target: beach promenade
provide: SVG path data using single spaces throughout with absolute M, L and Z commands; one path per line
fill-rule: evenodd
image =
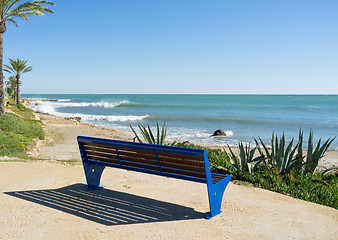
M 223 213 L 210 220 L 204 220 L 203 213 L 209 210 L 205 184 L 191 182 L 111 168 L 105 170 L 102 177 L 103 191 L 86 191 L 85 178 L 81 162 L 67 161 L 79 159 L 76 138 L 77 134 L 131 140 L 133 135 L 60 118 L 44 117 L 44 122 L 47 133 L 46 141 L 38 142 L 37 149 L 30 154 L 46 159 L 42 161 L 16 162 L 17 161 L 0 162 L 0 203 L 0 239 L 333 239 L 338 239 L 338 210 L 292 198 L 288 196 L 248 186 L 238 185 L 231 182 L 226 190 L 222 206 Z

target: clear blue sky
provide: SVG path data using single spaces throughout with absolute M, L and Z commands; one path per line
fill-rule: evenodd
M 280 1 L 264 0 L 101 0 L 94 1 L 84 0 L 56 0 L 53 9 L 56 14 L 43 17 L 31 17 L 29 23 L 19 20 L 19 29 L 11 24 L 7 24 L 7 31 L 4 35 L 4 60 L 6 64 L 9 58 L 29 59 L 29 63 L 35 70 L 22 76 L 22 93 L 191 93 L 260 94 L 278 93 L 307 94 L 338 94 L 338 0 L 284 0 Z

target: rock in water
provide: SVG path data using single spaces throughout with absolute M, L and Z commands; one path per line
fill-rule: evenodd
M 212 136 L 226 136 L 226 134 L 223 130 L 219 129 L 215 131 Z

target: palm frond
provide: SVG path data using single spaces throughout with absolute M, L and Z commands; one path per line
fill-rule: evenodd
M 20 0 L 2 0 L 0 4 L 0 9 L 1 19 L 0 23 L 5 24 L 9 21 L 17 26 L 17 22 L 13 19 L 18 18 L 20 18 L 25 20 L 28 21 L 28 17 L 33 15 L 38 16 L 45 16 L 45 13 L 49 13 L 54 14 L 54 11 L 47 7 L 46 5 L 54 6 L 54 2 L 48 1 L 26 1 L 21 4 L 20 5 Z

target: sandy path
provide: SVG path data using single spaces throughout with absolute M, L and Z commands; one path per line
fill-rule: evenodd
M 39 157 L 43 159 L 62 160 L 68 160 L 75 159 L 80 160 L 80 156 L 78 147 L 77 142 L 77 136 L 81 135 L 95 137 L 109 138 L 125 140 L 132 141 L 133 136 L 126 133 L 112 129 L 108 129 L 103 127 L 96 127 L 90 124 L 68 120 L 61 118 L 52 117 L 44 116 L 40 116 L 43 120 L 44 126 L 46 133 L 46 137 L 45 141 L 39 141 L 36 148 L 31 154 L 36 157 Z
M 82 165 L 66 166 L 59 163 L 37 162 L 0 162 L 0 189 L 0 239 L 327 239 L 338 239 L 338 211 L 327 207 L 291 198 L 287 196 L 252 187 L 240 186 L 230 183 L 224 196 L 222 205 L 223 213 L 210 220 L 204 220 L 202 213 L 208 211 L 207 193 L 205 184 L 191 182 L 111 168 L 106 168 L 102 179 L 105 189 L 97 191 L 86 191 Z
M 86 191 L 84 171 L 81 165 L 67 165 L 50 160 L 30 162 L 0 162 L 0 239 L 196 239 L 334 239 L 338 239 L 338 210 L 256 188 L 237 185 L 230 183 L 225 193 L 222 205 L 223 213 L 210 220 L 205 220 L 202 214 L 208 210 L 208 200 L 205 184 L 191 182 L 106 167 L 101 181 L 105 188 L 98 191 Z M 45 159 L 60 160 L 79 159 L 76 136 L 81 135 L 116 138 L 130 140 L 132 136 L 113 130 L 109 130 L 62 119 L 47 117 L 44 121 L 48 134 L 46 141 L 39 143 L 40 150 L 32 153 Z

